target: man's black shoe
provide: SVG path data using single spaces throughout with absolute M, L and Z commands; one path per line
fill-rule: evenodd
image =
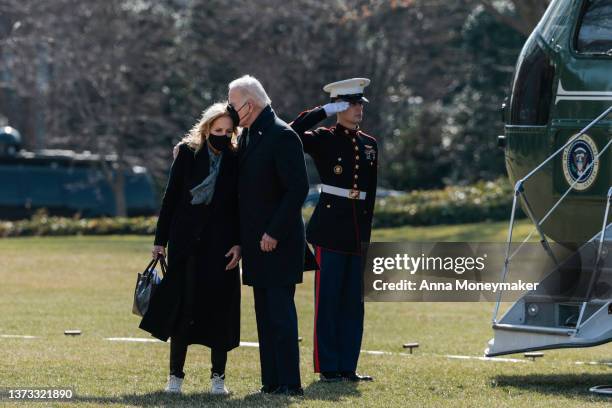
M 343 379 L 340 373 L 336 372 L 321 372 L 320 375 L 320 381 L 325 382 L 338 382 L 343 380 Z
M 260 393 L 264 394 L 268 394 L 273 392 L 274 391 L 278 388 L 278 385 L 263 385 L 260 390 Z
M 298 386 L 296 387 L 288 387 L 287 395 L 292 396 L 297 396 L 302 397 L 304 396 L 304 392 L 302 388 L 303 387 Z
M 280 385 L 273 391 L 269 394 L 275 395 L 296 396 L 304 396 L 304 392 L 302 388 L 299 386 L 294 386 Z
M 373 381 L 373 377 L 366 375 L 362 375 L 358 374 L 355 372 L 343 372 L 342 374 L 341 372 L 342 379 L 345 381 L 357 382 L 364 381 Z

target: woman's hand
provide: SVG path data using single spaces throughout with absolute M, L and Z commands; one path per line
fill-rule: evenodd
M 238 245 L 234 245 L 225 255 L 226 258 L 230 256 L 231 254 L 232 258 L 230 261 L 227 265 L 225 269 L 228 270 L 235 268 L 238 264 L 241 258 L 241 247 Z
M 164 246 L 156 245 L 154 245 L 152 251 L 152 257 L 153 259 L 157 259 L 160 255 L 165 258 L 166 256 L 166 251 Z

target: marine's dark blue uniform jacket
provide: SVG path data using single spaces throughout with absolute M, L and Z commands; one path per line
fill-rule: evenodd
M 306 230 L 307 241 L 315 245 L 334 250 L 353 253 L 361 253 L 361 243 L 368 243 L 370 238 L 377 183 L 378 151 L 376 139 L 359 130 L 348 129 L 339 124 L 329 128 L 321 127 L 311 131 L 307 130 L 327 117 L 322 107 L 301 113 L 290 125 L 300 137 L 305 152 L 313 158 L 322 183 L 340 188 L 365 192 L 366 196 L 364 200 L 345 198 L 330 194 L 322 193 Z

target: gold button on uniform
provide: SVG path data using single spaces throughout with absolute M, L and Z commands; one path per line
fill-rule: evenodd
M 336 175 L 340 175 L 343 171 L 343 169 L 341 165 L 338 165 L 334 166 L 333 170 Z
M 359 150 L 358 146 L 355 146 L 355 150 L 358 151 Z
M 356 154 L 355 159 L 358 160 L 359 158 L 358 154 L 357 156 Z
M 328 204 L 327 203 L 326 208 L 330 208 L 331 206 L 332 205 Z
M 357 184 L 354 184 L 353 187 L 354 188 L 356 189 L 358 186 Z
M 355 169 L 359 169 L 359 165 L 357 163 L 355 166 Z
M 356 175 L 355 173 L 354 178 L 357 179 L 358 177 L 357 173 Z

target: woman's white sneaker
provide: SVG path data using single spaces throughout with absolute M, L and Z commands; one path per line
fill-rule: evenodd
M 168 381 L 164 391 L 167 393 L 181 393 L 181 387 L 184 379 L 173 375 L 169 375 L 168 377 Z
M 225 380 L 225 375 L 220 375 L 216 373 L 215 372 L 212 376 L 211 381 L 211 394 L 220 395 L 227 395 L 229 394 L 229 390 L 225 387 L 224 378 Z

